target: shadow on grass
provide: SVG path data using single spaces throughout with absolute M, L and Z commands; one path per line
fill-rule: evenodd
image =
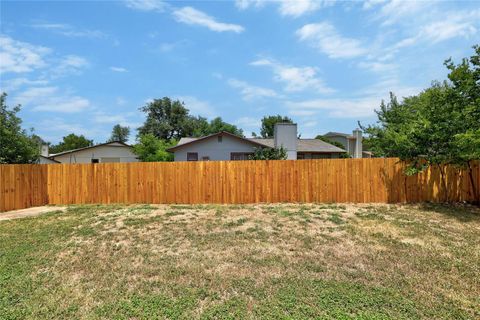
M 462 222 L 474 222 L 472 221 L 480 222 L 480 208 L 473 205 L 467 204 L 457 203 L 453 204 L 433 203 L 429 203 L 428 202 L 420 204 L 420 208 L 425 211 L 434 212 L 442 214 L 450 218 L 456 219 Z

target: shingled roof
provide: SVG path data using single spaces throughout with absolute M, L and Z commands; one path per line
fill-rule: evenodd
M 345 150 L 323 141 L 318 139 L 298 139 L 297 152 L 336 153 L 341 153 L 345 152 Z M 274 146 L 274 138 L 267 139 L 261 138 L 245 138 L 234 136 L 240 139 L 262 146 L 273 148 Z M 199 140 L 203 140 L 219 135 L 217 134 L 203 137 L 187 137 L 181 138 L 179 143 L 174 147 L 167 150 L 172 151 L 186 144 L 192 144 Z

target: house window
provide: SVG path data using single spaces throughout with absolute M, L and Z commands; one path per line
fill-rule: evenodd
M 222 143 L 223 137 L 222 136 L 218 136 L 217 139 L 218 139 L 218 143 Z
M 188 152 L 187 155 L 187 161 L 198 161 L 198 153 L 194 152 Z
M 298 153 L 297 155 L 297 159 L 300 160 L 305 159 L 305 154 L 302 153 Z
M 210 157 L 208 156 L 204 156 L 203 158 L 202 156 L 202 161 L 209 161 L 210 159 Z
M 231 160 L 248 160 L 251 155 L 253 155 L 253 153 L 246 153 L 236 152 L 232 152 L 231 155 Z
M 317 154 L 312 154 L 312 159 L 326 159 L 331 158 L 331 154 L 327 153 L 319 153 Z
M 91 163 L 99 163 L 99 159 L 91 159 Z

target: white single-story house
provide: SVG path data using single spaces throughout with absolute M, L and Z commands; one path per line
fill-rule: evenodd
M 333 141 L 337 142 L 342 144 L 345 149 L 352 157 L 357 158 L 372 158 L 372 153 L 368 151 L 363 151 L 363 142 L 362 131 L 359 129 L 355 129 L 352 134 L 341 133 L 335 132 L 328 132 L 323 136 Z
M 267 148 L 282 147 L 286 149 L 287 153 L 287 159 L 308 159 L 339 158 L 341 154 L 347 152 L 342 149 L 318 139 L 299 139 L 297 133 L 297 125 L 288 123 L 279 123 L 275 125 L 274 138 L 269 139 L 255 138 L 245 138 L 237 136 L 227 132 L 221 132 L 202 137 L 195 137 L 181 138 L 178 144 L 167 150 L 174 153 L 174 161 L 202 161 L 239 160 L 247 160 L 254 152 L 256 148 Z
M 41 153 L 39 160 L 39 164 L 58 163 L 100 163 L 123 162 L 138 162 L 137 156 L 133 152 L 132 146 L 119 141 L 114 141 L 87 147 L 71 150 L 55 154 L 49 154 L 48 147 L 47 145 L 42 146 Z

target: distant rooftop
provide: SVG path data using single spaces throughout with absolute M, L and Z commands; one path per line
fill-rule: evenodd
M 345 152 L 345 150 L 340 148 L 318 139 L 298 139 L 297 152 Z M 242 139 L 263 145 L 266 147 L 273 148 L 274 146 L 274 138 L 240 138 Z M 177 146 L 193 142 L 200 139 L 204 139 L 206 137 L 185 137 L 181 138 Z

